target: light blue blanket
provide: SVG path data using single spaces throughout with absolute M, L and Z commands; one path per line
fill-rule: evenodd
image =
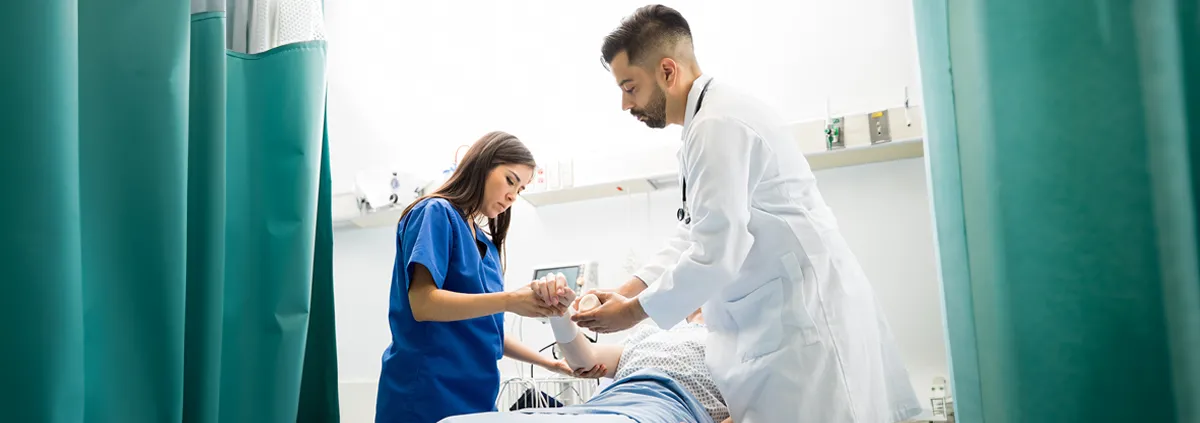
M 529 409 L 511 413 L 485 413 L 454 417 L 443 420 L 442 423 L 462 423 L 493 422 L 516 423 L 551 422 L 554 415 L 561 416 L 563 421 L 579 422 L 578 416 L 595 416 L 595 421 L 650 423 L 714 423 L 703 406 L 675 381 L 662 372 L 654 369 L 645 369 L 617 381 L 597 394 L 585 404 L 574 405 L 561 408 Z

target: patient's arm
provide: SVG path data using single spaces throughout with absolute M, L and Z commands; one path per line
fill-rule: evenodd
M 566 314 L 562 316 L 550 317 L 549 321 L 560 349 L 565 359 L 572 369 L 576 371 L 592 369 L 596 364 L 602 365 L 605 369 L 604 377 L 614 378 L 624 347 L 620 345 L 602 344 L 594 344 L 579 332 L 577 324 L 570 320 L 570 316 L 577 311 L 574 307 L 568 305 Z M 565 279 L 560 272 L 555 280 L 534 281 L 534 292 L 550 291 L 563 292 L 559 299 L 560 303 L 571 305 L 574 301 L 575 293 L 569 289 L 560 289 L 565 287 Z M 557 285 L 550 289 L 542 289 L 544 284 L 552 284 Z M 580 303 L 589 304 L 588 300 Z
M 596 364 L 601 364 L 605 369 L 604 377 L 614 378 L 624 347 L 620 345 L 604 344 L 594 344 L 578 331 L 576 324 L 570 320 L 569 315 L 573 313 L 569 311 L 567 316 L 549 318 L 556 340 L 568 364 L 575 370 L 590 369 Z

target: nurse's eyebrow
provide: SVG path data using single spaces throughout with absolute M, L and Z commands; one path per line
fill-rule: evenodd
M 522 182 L 521 178 L 513 171 L 512 170 L 508 170 L 508 172 L 511 176 L 515 178 L 518 184 Z
M 619 82 L 618 85 L 623 87 L 626 83 L 633 82 L 633 81 L 630 77 Z

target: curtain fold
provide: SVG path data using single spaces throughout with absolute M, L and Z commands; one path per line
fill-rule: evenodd
M 85 421 L 172 421 L 182 415 L 184 313 L 186 280 L 189 63 L 189 4 L 177 1 L 146 1 L 133 8 L 119 8 L 96 1 L 79 2 L 79 141 L 82 218 L 82 250 L 85 383 Z
M 256 56 L 228 53 L 228 178 L 241 182 L 228 186 L 227 247 L 225 281 L 225 316 L 221 394 L 222 421 L 296 421 L 303 367 L 312 290 L 324 114 L 324 42 L 289 44 Z
M 0 406 L 7 421 L 22 422 L 69 423 L 82 422 L 84 406 L 84 334 L 82 296 L 79 154 L 78 83 L 79 65 L 77 11 L 74 0 L 48 0 L 39 2 L 0 2 L 0 36 L 8 40 L 27 40 L 11 43 L 6 54 L 21 64 L 0 66 L 0 127 L 6 134 L 0 145 L 0 194 L 6 205 L 0 208 L 0 220 L 10 223 L 0 247 L 0 322 L 0 350 L 5 358 L 0 361 Z
M 253 56 L 226 52 L 226 17 L 221 11 L 192 14 L 196 6 L 188 1 L 139 0 L 119 8 L 93 1 L 8 2 L 0 7 L 0 34 L 13 41 L 10 65 L 0 67 L 0 125 L 9 139 L 0 145 L 0 193 L 8 202 L 0 214 L 13 227 L 0 248 L 0 347 L 6 359 L 0 362 L 0 421 L 65 423 L 258 422 L 338 422 L 336 354 L 334 337 L 328 139 L 325 127 L 325 42 L 294 43 Z
M 227 74 L 224 37 L 225 19 L 221 12 L 210 12 L 191 15 L 191 34 L 188 190 L 188 279 L 186 299 L 184 422 L 218 422 L 219 414 L 225 278 L 227 184 L 226 147 Z

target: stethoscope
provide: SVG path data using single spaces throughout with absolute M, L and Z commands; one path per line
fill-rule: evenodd
M 687 205 L 687 186 L 686 177 L 682 175 L 682 169 L 681 172 L 681 206 L 677 211 L 677 219 L 685 224 L 691 224 L 691 217 Z M 709 87 L 713 79 L 709 79 L 705 84 L 698 98 L 693 116 L 698 113 L 702 106 L 702 103 Z

